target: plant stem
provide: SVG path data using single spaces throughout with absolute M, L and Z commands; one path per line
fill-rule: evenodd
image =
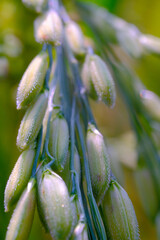
M 71 112 L 71 107 L 70 109 L 71 103 L 70 96 L 69 83 L 66 72 L 66 69 L 64 61 L 64 57 L 63 48 L 62 46 L 58 46 L 56 49 L 57 53 L 57 63 L 58 79 L 60 84 L 60 88 L 61 100 L 62 110 L 66 119 L 68 123 L 69 124 Z
M 47 125 L 47 129 L 45 138 L 43 150 L 41 158 L 43 160 L 45 158 L 45 154 L 49 155 L 48 156 L 52 161 L 55 160 L 51 155 L 49 152 L 48 148 L 49 136 L 50 123 L 51 115 L 52 117 L 52 112 L 49 112 L 49 115 Z
M 37 148 L 36 155 L 34 161 L 34 163 L 32 171 L 32 177 L 35 177 L 37 165 L 40 153 L 42 141 L 42 138 L 43 128 L 42 125 L 38 135 L 37 140 Z
M 75 139 L 75 109 L 76 103 L 75 96 L 73 97 L 72 110 L 71 116 L 70 127 L 70 137 L 71 141 L 70 154 L 70 163 L 69 167 L 71 172 L 72 190 L 72 191 L 70 192 L 75 193 L 76 189 L 76 186 L 74 172 L 75 171 L 74 164 L 74 155 Z
M 72 111 L 70 125 L 70 133 L 71 143 L 70 160 L 70 166 L 71 175 L 72 187 L 71 194 L 77 194 L 80 207 L 80 212 L 81 218 L 80 216 L 80 221 L 86 222 L 85 212 L 84 210 L 82 198 L 79 183 L 79 177 L 75 169 L 74 164 L 74 157 L 75 139 L 75 114 L 76 100 L 74 95 L 73 100 L 72 107 Z
M 81 192 L 84 206 L 85 210 L 85 214 L 87 219 L 87 224 L 90 231 L 89 232 L 91 236 L 91 240 L 95 240 L 97 239 L 95 235 L 95 232 L 93 224 L 89 213 L 87 202 L 86 197 L 82 186 L 81 188 Z
M 48 148 L 49 136 L 49 129 L 50 121 L 52 113 L 53 105 L 53 97 L 55 92 L 57 81 L 57 68 L 56 66 L 55 75 L 52 80 L 50 89 L 49 88 L 49 81 L 51 73 L 51 69 L 53 64 L 52 47 L 49 43 L 47 46 L 49 58 L 49 68 L 48 68 L 45 80 L 45 85 L 48 90 L 50 90 L 50 91 L 49 94 L 48 105 L 49 115 L 47 123 L 47 131 L 46 133 L 44 145 L 41 158 L 43 160 L 45 156 L 46 153 L 52 161 L 56 160 L 50 155 Z
M 46 74 L 45 78 L 45 82 L 44 85 L 45 89 L 49 90 L 49 82 L 51 71 L 51 70 L 53 63 L 52 48 L 53 47 L 49 44 L 47 44 L 47 48 L 49 57 L 49 67 Z
M 79 137 L 82 150 L 83 157 L 84 163 L 85 174 L 87 185 L 87 193 L 90 207 L 93 221 L 94 223 L 97 234 L 101 240 L 106 240 L 107 238 L 105 231 L 105 230 L 101 216 L 94 197 L 93 195 L 91 183 L 89 168 L 88 160 L 87 155 L 83 133 L 81 125 L 80 126 L 79 116 L 77 116 L 76 121 L 77 128 Z
M 69 47 L 67 41 L 65 41 L 65 48 L 69 61 L 70 66 L 72 71 L 73 78 L 75 81 L 74 86 L 75 84 L 76 92 L 80 100 L 84 105 L 85 107 L 86 113 L 88 116 L 88 122 L 93 123 L 96 127 L 96 122 L 94 118 L 91 110 L 90 107 L 87 97 L 86 98 L 85 88 L 82 83 L 82 82 L 79 71 L 78 63 Z

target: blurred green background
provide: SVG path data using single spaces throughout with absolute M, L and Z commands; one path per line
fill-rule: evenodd
M 11 213 L 4 213 L 3 201 L 5 185 L 13 167 L 19 155 L 16 145 L 16 137 L 20 122 L 23 115 L 23 111 L 16 111 L 16 90 L 22 75 L 30 61 L 40 50 L 41 46 L 35 42 L 33 34 L 33 22 L 37 15 L 24 7 L 21 1 L 7 0 L 1 0 L 0 3 L 0 165 L 0 239 L 4 239 L 6 230 L 10 219 Z M 159 26 L 160 20 L 160 0 L 94 0 L 94 2 L 105 7 L 115 14 L 129 22 L 134 23 L 142 32 L 154 35 L 160 37 L 160 30 Z M 130 129 L 127 113 L 123 104 L 120 99 L 114 110 L 109 110 L 102 104 L 93 104 L 95 116 L 101 131 L 107 137 L 118 136 Z M 124 166 L 125 182 L 125 187 L 135 207 L 136 214 L 137 214 L 140 227 L 141 240 L 156 240 L 155 228 L 145 215 L 140 204 L 132 176 L 132 170 Z M 153 56 L 147 56 L 134 62 L 134 66 L 135 70 L 148 89 L 152 90 L 160 95 L 160 59 Z M 29 239 L 47 239 L 47 236 L 44 234 L 36 213 L 36 215 L 31 234 Z

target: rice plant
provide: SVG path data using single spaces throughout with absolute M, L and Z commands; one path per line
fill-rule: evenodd
M 6 234 L 6 240 L 23 239 L 28 239 L 31 230 L 36 204 L 43 228 L 49 233 L 52 239 L 57 240 L 67 239 L 134 240 L 141 239 L 137 220 L 133 205 L 127 193 L 120 184 L 121 180 L 118 176 L 121 172 L 116 164 L 117 174 L 111 167 L 114 161 L 110 154 L 104 138 L 97 125 L 90 106 L 90 98 L 98 102 L 102 102 L 109 108 L 113 108 L 116 104 L 116 91 L 120 92 L 126 106 L 137 144 L 138 158 L 135 171 L 135 179 L 142 203 L 147 215 L 158 228 L 159 224 L 160 178 L 160 162 L 157 142 L 160 116 L 158 111 L 160 100 L 154 93 L 146 89 L 140 80 L 124 61 L 116 47 L 134 59 L 150 54 L 160 55 L 160 40 L 153 36 L 143 34 L 137 27 L 110 13 L 106 9 L 98 7 L 94 4 L 85 2 L 73 1 L 73 5 L 80 19 L 84 20 L 86 25 L 92 33 L 92 44 L 86 41 L 86 37 L 78 24 L 68 13 L 62 0 L 22 0 L 25 6 L 39 13 L 34 22 L 34 35 L 36 43 L 41 45 L 42 49 L 31 62 L 23 75 L 18 87 L 16 104 L 18 110 L 24 109 L 25 113 L 19 128 L 17 138 L 17 146 L 21 153 L 10 176 L 6 186 L 4 199 L 5 211 L 14 210 Z

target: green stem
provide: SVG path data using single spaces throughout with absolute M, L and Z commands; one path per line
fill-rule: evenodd
M 50 90 L 48 102 L 49 115 L 47 125 L 47 131 L 46 133 L 44 145 L 41 158 L 43 160 L 45 158 L 45 154 L 47 154 L 50 159 L 55 160 L 50 154 L 48 149 L 49 135 L 49 129 L 50 121 L 52 113 L 53 105 L 53 97 L 55 92 L 57 81 L 57 68 L 56 66 L 55 75 L 52 80 Z M 48 90 L 49 90 L 49 81 L 51 73 L 51 69 L 53 64 L 52 47 L 51 45 L 47 45 L 48 52 L 49 58 L 49 68 L 48 68 L 45 80 L 45 85 Z
M 75 139 L 75 116 L 76 100 L 74 95 L 73 100 L 72 107 L 72 111 L 70 125 L 70 133 L 71 143 L 70 160 L 70 169 L 71 173 L 72 189 L 71 193 L 74 194 L 76 193 L 77 194 L 80 207 L 80 221 L 86 222 L 85 212 L 84 210 L 82 198 L 79 183 L 79 177 L 76 171 L 75 172 L 74 161 L 74 157 Z
M 43 160 L 45 158 L 45 154 L 49 155 L 48 156 L 52 161 L 55 160 L 51 154 L 50 154 L 48 149 L 49 135 L 50 125 L 50 121 L 52 114 L 52 112 L 49 112 L 49 115 L 47 125 L 47 129 L 45 138 L 43 150 L 41 158 Z
M 69 61 L 69 62 L 71 69 L 73 77 L 73 78 L 75 81 L 74 86 L 75 84 L 76 92 L 77 94 L 82 103 L 83 103 L 85 107 L 86 113 L 88 116 L 88 122 L 93 123 L 96 127 L 96 122 L 93 116 L 88 100 L 85 92 L 85 88 L 82 83 L 81 77 L 79 71 L 78 63 L 73 54 L 69 46 L 68 45 L 67 41 L 65 41 L 65 48 Z
M 93 195 L 91 182 L 89 168 L 88 160 L 87 155 L 85 144 L 85 140 L 84 140 L 82 128 L 80 124 L 79 117 L 80 116 L 77 116 L 76 123 L 79 137 L 82 150 L 82 152 L 84 163 L 85 174 L 87 185 L 87 193 L 90 207 L 93 221 L 94 223 L 97 234 L 101 240 L 106 240 L 107 238 L 105 231 L 104 225 L 100 215 L 99 210 L 94 197 Z
M 74 180 L 71 181 L 75 181 L 75 188 L 73 193 L 73 189 L 72 188 L 72 193 L 70 194 L 77 194 L 79 204 L 80 208 L 80 214 L 81 218 L 80 216 L 80 221 L 86 222 L 86 218 L 83 204 L 81 192 L 79 184 L 79 178 L 77 172 L 75 170 L 71 170 L 71 172 L 73 175 Z
M 74 82 L 76 93 L 78 96 L 80 100 L 81 100 L 85 107 L 86 113 L 89 119 L 88 122 L 93 123 L 96 127 L 96 123 L 93 116 L 88 100 L 85 92 L 85 88 L 82 83 L 81 77 L 79 71 L 78 63 L 71 50 L 65 38 L 64 38 L 66 54 L 67 54 L 69 61 L 70 67 L 72 71 L 73 78 L 75 79 L 75 84 Z M 62 3 L 61 4 L 61 16 L 65 24 L 69 21 L 70 21 L 70 18 L 65 9 Z M 90 51 L 92 51 L 91 49 L 90 47 Z
M 91 235 L 91 239 L 94 240 L 96 240 L 97 239 L 95 235 L 94 227 L 89 213 L 87 202 L 86 197 L 82 186 L 81 188 L 81 193 L 82 197 L 85 210 L 85 214 L 87 219 L 87 223 L 90 235 Z
M 37 148 L 36 155 L 34 161 L 34 163 L 32 171 L 32 177 L 35 177 L 37 165 L 40 153 L 42 141 L 43 129 L 42 125 L 38 135 L 37 140 Z
M 71 140 L 70 155 L 70 166 L 69 166 L 71 173 L 72 189 L 72 191 L 70 192 L 75 193 L 76 191 L 76 186 L 74 172 L 75 171 L 74 164 L 74 155 L 75 139 L 75 110 L 76 102 L 75 97 L 73 97 L 72 110 L 71 118 L 70 123 L 70 136 Z
M 59 1 L 57 0 L 48 0 L 48 9 L 52 9 L 58 12 L 59 8 Z
M 46 74 L 45 78 L 44 87 L 45 89 L 49 90 L 49 82 L 51 71 L 51 70 L 53 63 L 52 48 L 53 47 L 49 44 L 47 44 L 47 48 L 49 57 L 49 67 Z
M 57 53 L 57 64 L 58 78 L 60 86 L 61 102 L 63 112 L 66 119 L 68 123 L 69 124 L 71 112 L 71 102 L 70 97 L 69 82 L 67 77 L 65 64 L 64 61 L 64 57 L 63 48 L 62 46 L 58 46 L 56 49 Z

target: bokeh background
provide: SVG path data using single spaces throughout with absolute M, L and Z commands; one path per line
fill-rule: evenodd
M 22 75 L 30 61 L 40 50 L 41 46 L 35 42 L 33 32 L 33 22 L 37 15 L 33 12 L 25 8 L 20 0 L 0 0 L 0 239 L 4 239 L 8 223 L 12 213 L 4 213 L 4 206 L 3 202 L 4 196 L 4 189 L 10 173 L 19 155 L 16 145 L 16 137 L 20 122 L 24 112 L 16 110 L 16 90 Z M 136 25 L 142 32 L 160 37 L 160 0 L 154 0 L 91 0 L 99 5 L 106 7 L 110 11 L 123 19 Z M 109 110 L 102 104 L 95 104 L 91 103 L 94 109 L 95 116 L 101 131 L 106 138 L 119 137 L 123 134 L 127 133 L 130 129 L 130 124 L 128 118 L 127 112 L 120 98 L 118 98 L 119 102 L 116 106 L 114 110 Z M 141 240 L 156 240 L 155 226 L 147 219 L 144 213 L 139 200 L 133 178 L 133 168 L 123 165 L 124 181 L 124 186 L 134 204 L 140 227 Z M 160 59 L 154 56 L 146 56 L 133 62 L 133 67 L 136 72 L 148 89 L 155 91 L 160 96 Z M 43 230 L 36 214 L 31 234 L 29 239 L 48 239 Z

